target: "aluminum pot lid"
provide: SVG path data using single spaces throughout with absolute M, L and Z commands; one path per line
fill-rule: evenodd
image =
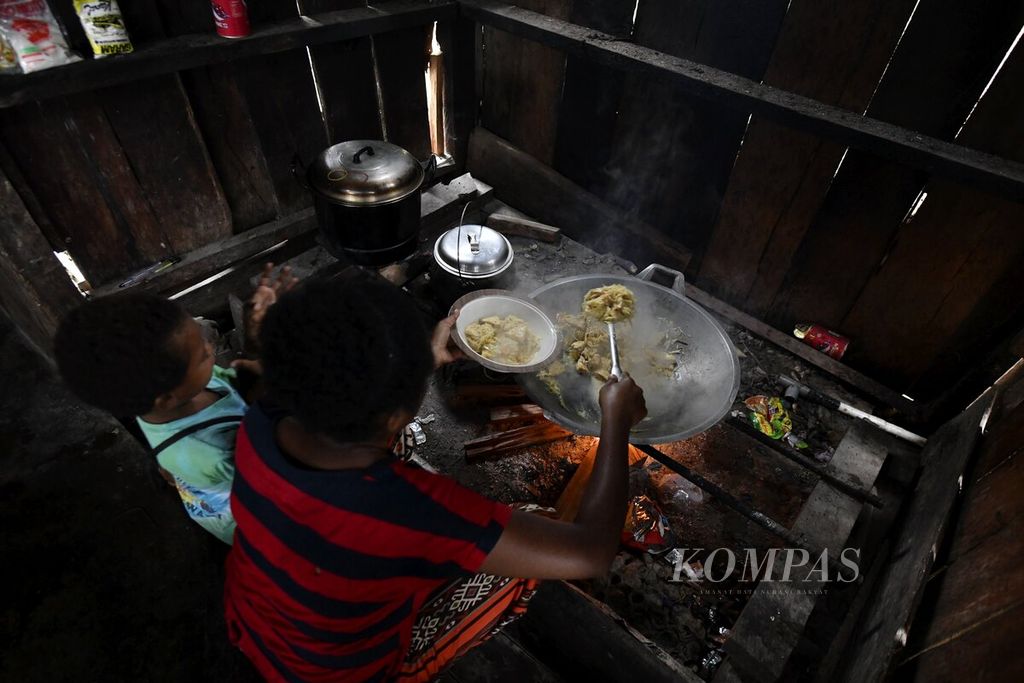
M 388 142 L 376 140 L 351 140 L 334 145 L 323 151 L 311 165 L 307 173 L 307 179 L 314 190 L 329 201 L 352 206 L 366 206 L 390 203 L 401 199 L 416 191 L 424 180 L 424 169 L 413 155 L 403 148 Z
M 511 245 L 504 235 L 488 227 L 472 224 L 466 224 L 443 233 L 437 240 L 434 247 L 434 259 L 444 271 L 464 278 L 475 279 L 495 276 L 503 272 L 511 265 L 514 255 Z

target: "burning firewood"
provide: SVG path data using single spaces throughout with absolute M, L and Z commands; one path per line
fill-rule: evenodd
M 547 443 L 568 437 L 572 432 L 550 422 L 544 421 L 537 424 L 532 424 L 484 436 L 464 443 L 465 454 L 466 460 L 474 460 L 486 456 L 500 456 L 525 447 Z
M 592 472 L 599 442 L 595 440 L 594 444 L 588 451 L 560 496 L 555 506 L 558 513 L 558 518 L 567 521 L 571 521 L 576 517 L 583 495 Z M 641 451 L 630 444 L 628 452 L 628 460 L 631 467 L 648 457 Z

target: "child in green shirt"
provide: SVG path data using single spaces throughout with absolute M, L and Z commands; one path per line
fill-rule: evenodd
M 235 371 L 214 366 L 213 346 L 204 339 L 200 326 L 180 304 L 149 293 L 125 293 L 91 301 L 70 312 L 62 321 L 55 338 L 55 355 L 63 380 L 80 398 L 119 417 L 135 417 L 165 476 L 174 484 L 191 519 L 221 540 L 231 545 L 235 527 L 229 500 L 234 471 L 234 451 L 237 428 L 246 410 L 246 403 L 234 386 Z M 269 275 L 273 264 L 268 264 L 250 303 L 250 321 L 255 328 L 279 292 L 291 288 L 296 281 L 286 267 L 275 281 Z

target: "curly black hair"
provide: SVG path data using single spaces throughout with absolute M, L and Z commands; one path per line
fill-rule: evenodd
M 176 388 L 185 378 L 189 362 L 185 347 L 173 339 L 189 316 L 186 310 L 176 302 L 148 293 L 126 293 L 89 301 L 68 313 L 61 321 L 54 340 L 56 363 L 66 384 L 82 399 L 119 417 L 138 416 L 151 410 L 157 397 Z
M 433 364 L 429 333 L 415 304 L 406 293 L 378 277 L 357 272 L 349 277 L 303 283 L 268 310 L 260 332 L 263 355 L 264 377 L 269 398 L 291 413 L 309 431 L 326 435 L 340 442 L 357 442 L 382 436 L 386 419 L 399 410 L 416 411 L 423 396 Z

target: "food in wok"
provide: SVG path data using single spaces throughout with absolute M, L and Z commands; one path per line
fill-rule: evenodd
M 560 313 L 556 319 L 563 342 L 562 355 L 537 375 L 545 388 L 564 405 L 563 392 L 569 376 L 576 375 L 595 380 L 591 390 L 596 393 L 611 374 L 611 355 L 607 323 L 611 318 L 620 323 L 616 336 L 623 367 L 643 385 L 671 381 L 680 368 L 680 356 L 685 346 L 683 331 L 665 318 L 642 316 L 640 321 L 636 320 L 636 301 L 633 292 L 624 285 L 616 284 L 590 289 L 584 296 L 580 313 Z
M 590 289 L 584 296 L 582 309 L 585 314 L 591 316 L 604 323 L 614 323 L 629 320 L 633 316 L 636 301 L 634 292 L 619 283 Z
M 465 327 L 465 338 L 470 347 L 484 358 L 510 365 L 528 365 L 540 348 L 540 341 L 522 318 L 514 315 L 502 316 L 487 316 Z

